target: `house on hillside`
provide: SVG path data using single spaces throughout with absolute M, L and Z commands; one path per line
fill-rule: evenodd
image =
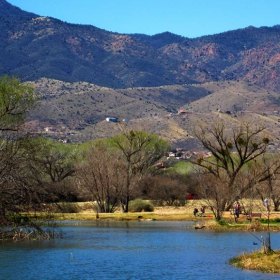
M 46 132 L 54 131 L 54 128 L 52 127 L 45 127 L 44 130 Z
M 181 109 L 179 110 L 178 111 L 178 115 L 184 114 L 188 114 L 187 113 L 185 110 Z
M 118 118 L 112 117 L 107 117 L 106 120 L 108 122 L 118 122 Z
M 186 160 L 192 158 L 193 154 L 191 151 L 184 151 L 182 154 L 181 158 Z

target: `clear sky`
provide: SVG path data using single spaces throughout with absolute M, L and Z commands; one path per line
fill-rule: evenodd
M 32 12 L 44 16 L 50 16 L 70 23 L 89 24 L 108 31 L 123 33 L 139 33 L 152 35 L 168 31 L 178 35 L 191 38 L 219 33 L 226 31 L 253 26 L 257 27 L 264 26 L 271 26 L 280 24 L 280 0 L 6 0 L 10 3 L 26 11 Z

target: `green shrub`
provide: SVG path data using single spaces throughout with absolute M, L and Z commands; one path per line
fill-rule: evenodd
M 154 206 L 150 202 L 140 199 L 135 199 L 129 203 L 129 211 L 132 212 L 153 212 L 154 210 Z
M 274 219 L 270 219 L 269 223 L 270 222 L 272 224 L 276 224 L 280 222 L 280 218 L 276 218 Z M 268 219 L 260 219 L 259 221 L 264 224 L 267 224 L 268 222 Z
M 219 220 L 218 223 L 220 226 L 226 226 L 228 224 L 223 220 Z

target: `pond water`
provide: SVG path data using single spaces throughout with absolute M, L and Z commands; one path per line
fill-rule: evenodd
M 260 248 L 260 244 L 256 245 L 252 242 L 259 242 L 253 235 L 247 232 L 214 232 L 202 230 L 194 230 L 191 226 L 192 222 L 133 221 L 127 222 L 101 221 L 83 222 L 63 222 L 64 238 L 55 240 L 30 242 L 16 242 L 0 243 L 0 279 L 6 280 L 13 279 L 37 280 L 42 279 L 46 280 L 51 279 L 67 280 L 72 279 L 124 279 L 128 280 L 145 279 L 197 279 L 209 280 L 230 279 L 280 279 L 280 275 L 268 274 L 234 268 L 227 263 L 229 259 L 244 252 L 251 252 Z M 271 239 L 273 248 L 280 248 L 280 233 L 272 233 Z M 257 238 L 261 237 L 262 233 L 256 233 Z

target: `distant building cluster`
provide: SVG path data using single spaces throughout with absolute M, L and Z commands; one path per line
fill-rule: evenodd
M 212 156 L 212 154 L 211 152 L 199 151 L 193 151 L 185 150 L 182 148 L 177 148 L 172 151 L 168 152 L 165 162 L 163 159 L 154 165 L 154 167 L 161 168 L 166 168 L 171 166 L 177 163 L 178 160 L 186 160 L 200 158 L 208 158 Z M 173 161 L 171 160 L 174 159 Z
M 180 160 L 187 160 L 193 158 L 208 158 L 212 156 L 212 153 L 210 152 L 205 152 L 201 151 L 197 152 L 198 151 L 192 151 L 186 150 L 179 148 L 177 148 L 176 151 L 172 151 L 168 153 L 168 155 L 167 159 L 172 158 L 172 157 L 177 159 Z

